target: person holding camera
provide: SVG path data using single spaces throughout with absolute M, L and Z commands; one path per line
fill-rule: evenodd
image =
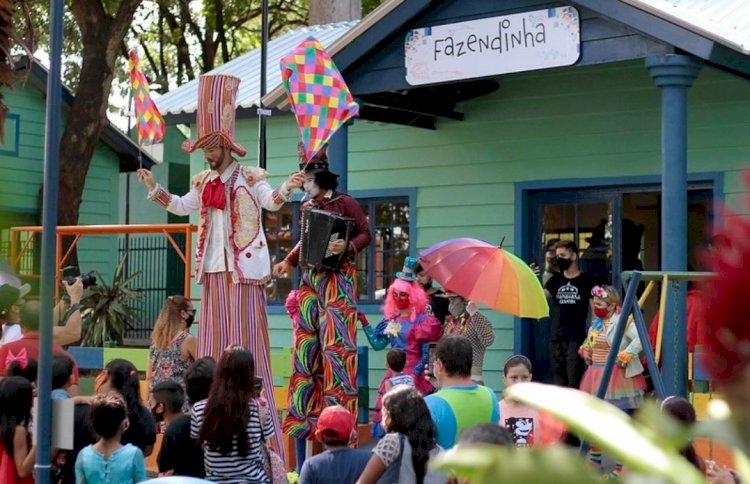
M 69 345 L 81 340 L 82 324 L 80 309 L 84 288 L 80 277 L 69 281 L 62 281 L 67 297 L 59 302 L 53 310 L 53 343 L 60 346 Z M 0 323 L 2 323 L 2 337 L 0 341 L 0 346 L 21 339 L 23 335 L 23 326 L 21 318 L 21 309 L 26 302 L 26 297 L 30 291 L 30 287 L 27 283 L 18 287 L 9 283 L 0 285 Z M 57 325 L 61 321 L 65 321 L 64 326 Z

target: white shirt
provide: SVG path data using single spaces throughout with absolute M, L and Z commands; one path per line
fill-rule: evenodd
M 8 323 L 2 325 L 2 337 L 0 340 L 0 345 L 8 343 L 21 339 L 22 335 L 21 326 L 20 324 L 6 324 Z
M 220 210 L 213 208 L 208 208 L 209 225 L 210 229 L 206 243 L 204 261 L 204 273 L 213 273 L 229 271 L 233 270 L 233 256 L 228 250 L 228 234 L 225 229 L 229 224 L 227 217 L 228 210 Z M 235 161 L 220 175 L 217 171 L 212 171 L 208 178 L 209 182 L 214 180 L 220 176 L 222 183 L 227 184 L 237 165 Z M 227 208 L 229 208 L 229 200 L 227 199 Z M 231 267 L 227 267 L 227 261 Z

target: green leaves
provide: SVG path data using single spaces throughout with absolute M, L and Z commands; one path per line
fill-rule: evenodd
M 130 285 L 140 273 L 136 273 L 127 277 L 124 270 L 126 258 L 122 258 L 115 271 L 111 284 L 107 284 L 99 274 L 97 274 L 98 284 L 87 289 L 82 300 L 83 336 L 81 345 L 95 347 L 122 343 L 126 323 L 137 317 L 137 311 L 131 304 L 142 297 L 143 293 L 141 289 L 130 288 Z
M 603 483 L 604 479 L 595 472 L 573 451 L 562 446 L 557 446 L 540 449 L 520 449 L 486 446 L 478 446 L 463 449 L 457 448 L 442 454 L 435 458 L 431 465 L 433 469 L 455 475 L 468 480 L 473 484 L 493 484 L 498 483 L 519 484 L 548 482 L 556 484 L 594 484 Z

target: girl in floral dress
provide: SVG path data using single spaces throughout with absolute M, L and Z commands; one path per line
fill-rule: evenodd
M 406 353 L 406 364 L 402 373 L 412 376 L 419 392 L 423 395 L 431 393 L 434 389 L 431 383 L 425 378 L 424 373 L 428 363 L 429 343 L 438 341 L 442 334 L 442 327 L 439 320 L 427 312 L 427 294 L 417 282 L 414 268 L 417 263 L 416 258 L 407 257 L 403 272 L 396 273 L 396 278 L 388 289 L 383 309 L 384 319 L 374 329 L 368 325 L 363 328 L 373 349 L 379 351 L 388 346 L 401 349 Z M 382 437 L 385 433 L 381 425 L 381 406 L 387 380 L 396 375 L 391 370 L 387 370 L 379 387 L 378 396 L 375 406 L 375 414 L 372 435 L 377 438 Z
M 189 299 L 179 295 L 168 297 L 163 306 L 152 333 L 149 354 L 149 362 L 146 373 L 146 378 L 149 385 L 149 392 L 156 385 L 164 381 L 171 380 L 178 382 L 184 387 L 184 374 L 188 367 L 195 361 L 196 345 L 196 338 L 190 334 L 189 329 L 194 320 L 195 310 Z M 188 410 L 187 403 L 184 410 Z

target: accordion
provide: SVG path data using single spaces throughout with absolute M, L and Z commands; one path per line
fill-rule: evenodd
M 337 256 L 328 249 L 329 243 L 342 238 L 348 246 L 351 232 L 354 224 L 354 220 L 329 211 L 307 208 L 302 211 L 300 265 L 304 267 L 312 267 L 325 270 L 336 270 L 346 255 L 346 250 Z

